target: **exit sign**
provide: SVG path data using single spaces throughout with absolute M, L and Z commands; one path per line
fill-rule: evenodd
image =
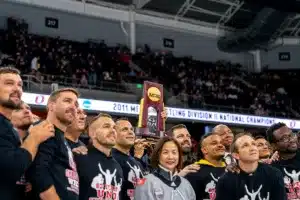
M 290 61 L 291 57 L 290 52 L 279 52 L 278 57 L 279 55 L 279 61 Z

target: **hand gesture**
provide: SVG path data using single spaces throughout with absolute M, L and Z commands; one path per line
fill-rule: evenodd
M 276 161 L 279 160 L 279 155 L 277 150 L 272 156 L 272 157 L 268 159 L 264 159 L 260 160 L 260 162 L 268 164 L 272 164 L 271 163 Z
M 161 113 L 161 116 L 164 121 L 167 120 L 167 111 L 165 107 Z
M 147 148 L 149 144 L 146 139 L 136 139 L 134 145 L 134 157 L 139 158 L 141 158 L 144 154 L 145 147 L 146 148 Z
M 83 155 L 86 155 L 88 151 L 88 149 L 84 146 L 80 146 L 78 147 L 74 148 L 73 147 L 72 152 L 75 153 Z
M 198 171 L 200 169 L 200 165 L 196 164 L 193 164 L 189 165 L 182 169 L 178 174 L 179 176 L 183 177 L 190 173 L 194 173 Z
M 225 170 L 226 172 L 230 172 L 239 174 L 240 172 L 240 170 L 237 163 L 235 162 L 230 163 L 232 164 L 227 165 L 226 169 Z
M 29 136 L 33 138 L 37 141 L 38 145 L 39 144 L 54 136 L 54 132 L 55 132 L 53 124 L 52 124 L 46 120 L 36 125 L 30 127 L 29 130 Z

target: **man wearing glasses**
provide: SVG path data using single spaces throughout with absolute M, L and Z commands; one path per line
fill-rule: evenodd
M 300 152 L 298 151 L 297 140 L 297 134 L 292 132 L 284 123 L 276 123 L 271 126 L 267 131 L 267 135 L 268 139 L 274 150 L 274 152 L 278 150 L 279 156 L 279 160 L 272 163 L 272 167 L 273 166 L 279 169 L 282 173 L 284 177 L 284 181 L 286 189 L 288 200 L 293 200 L 300 199 L 300 184 L 299 180 L 300 170 Z

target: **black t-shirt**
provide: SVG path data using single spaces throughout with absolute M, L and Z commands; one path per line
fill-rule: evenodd
M 4 116 L 0 112 L 0 199 L 11 200 L 18 200 L 24 198 L 25 192 L 19 184 L 21 181 L 22 177 L 32 162 L 32 157 L 30 153 L 26 150 L 24 148 L 20 148 L 21 140 L 17 131 L 13 127 L 10 121 Z
M 85 146 L 86 145 L 79 140 L 77 140 L 77 142 L 72 141 L 66 138 L 66 140 L 71 149 L 73 149 L 81 146 Z
M 203 200 L 208 199 L 212 200 L 215 199 L 216 195 L 216 185 L 220 177 L 224 174 L 225 170 L 225 162 L 223 167 L 216 167 L 207 161 L 203 159 L 196 163 L 200 165 L 200 169 L 196 172 L 187 174 L 185 177 L 191 184 L 195 192 L 197 200 Z
M 228 172 L 223 175 L 219 180 L 217 184 L 216 191 L 216 200 L 285 200 L 287 199 L 283 181 L 283 177 L 281 172 L 277 169 L 269 165 L 259 163 L 256 171 L 250 174 L 241 171 L 240 174 Z
M 66 141 L 64 137 L 64 133 L 56 127 L 55 130 L 55 136 L 49 139 L 40 145 L 39 149 L 33 164 L 30 168 L 27 175 L 31 184 L 32 182 L 33 191 L 38 199 L 39 194 L 49 189 L 53 184 L 59 197 L 64 200 L 74 200 L 78 199 L 79 191 L 79 180 L 77 172 L 76 165 L 74 161 L 72 152 Z
M 114 148 L 112 150 L 112 155 L 115 160 L 119 163 L 121 167 L 123 172 L 124 180 L 122 186 L 121 195 L 123 200 L 133 200 L 134 198 L 134 190 L 136 186 L 137 185 L 144 184 L 145 180 L 143 171 L 143 167 L 141 166 L 139 162 L 136 161 L 133 157 L 123 153 L 118 150 Z
M 280 160 L 276 162 L 272 163 L 272 166 L 278 169 L 282 172 L 288 199 L 289 200 L 300 199 L 300 183 L 299 179 L 300 171 L 300 153 L 298 150 L 295 157 L 291 159 L 287 160 Z
M 80 195 L 79 198 L 80 200 L 105 199 L 121 200 L 122 199 L 120 195 L 121 189 L 122 184 L 124 179 L 122 169 L 116 160 L 111 156 L 106 156 L 105 154 L 94 147 L 89 147 L 87 155 L 81 155 L 75 154 L 75 160 L 77 165 L 79 177 L 80 185 L 79 191 Z

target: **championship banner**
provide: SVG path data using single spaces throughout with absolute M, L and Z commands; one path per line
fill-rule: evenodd
M 261 127 L 265 128 L 270 126 L 275 123 L 282 122 L 286 124 L 290 128 L 294 130 L 300 130 L 300 120 L 296 119 L 278 118 L 266 116 L 259 116 L 242 114 L 236 113 L 220 112 L 204 110 L 196 109 L 191 109 L 175 107 L 165 107 L 167 114 L 169 120 L 176 120 L 194 122 L 206 123 L 219 124 L 219 123 L 226 124 L 230 124 L 238 126 L 248 126 Z M 100 112 L 107 112 L 111 114 L 116 114 L 122 116 L 139 116 L 140 110 L 140 105 L 135 103 L 122 102 L 118 101 L 107 101 L 103 100 L 91 99 L 79 98 L 78 100 L 79 106 L 88 112 L 94 113 L 96 114 Z M 48 94 L 30 93 L 24 92 L 22 96 L 22 100 L 33 107 L 45 109 L 49 96 Z
M 140 108 L 138 126 L 136 129 L 136 134 L 137 136 L 148 137 L 159 138 L 163 136 L 164 135 L 165 125 L 164 119 L 161 117 L 161 113 L 162 113 L 164 108 L 163 97 L 163 85 L 157 83 L 146 81 L 145 80 L 143 87 L 143 97 L 140 101 Z

